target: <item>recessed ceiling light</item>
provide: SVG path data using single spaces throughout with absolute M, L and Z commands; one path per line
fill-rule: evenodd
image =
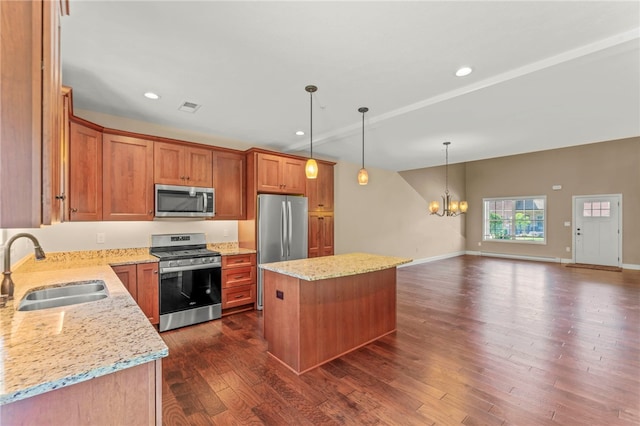
M 149 99 L 156 100 L 160 98 L 161 97 L 157 94 L 153 92 L 147 92 L 143 94 L 145 95 L 144 96 Z
M 472 73 L 472 68 L 468 67 L 465 66 L 458 69 L 455 74 L 456 76 L 461 77 L 466 76 Z
M 299 136 L 303 136 L 305 134 L 304 131 L 299 131 L 301 130 L 297 131 L 296 132 L 295 134 Z

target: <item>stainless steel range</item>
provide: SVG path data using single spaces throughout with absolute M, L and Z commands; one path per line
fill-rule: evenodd
M 197 233 L 193 234 L 164 234 L 151 236 L 151 243 L 150 254 L 159 258 L 160 284 L 160 317 L 159 332 L 216 319 L 221 317 L 221 257 L 220 253 L 206 249 L 206 234 Z

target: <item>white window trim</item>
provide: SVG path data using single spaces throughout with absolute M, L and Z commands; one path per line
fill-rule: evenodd
M 517 244 L 524 244 L 547 245 L 547 220 L 548 204 L 546 195 L 529 195 L 527 196 L 492 197 L 487 197 L 482 199 L 482 205 L 483 209 L 482 218 L 482 242 L 514 243 Z M 515 201 L 520 200 L 526 200 L 529 199 L 544 199 L 543 239 L 541 241 L 531 240 L 500 239 L 487 238 L 489 237 L 485 232 L 485 228 L 487 221 L 486 217 L 487 211 L 485 206 L 487 201 L 494 201 L 511 200 Z

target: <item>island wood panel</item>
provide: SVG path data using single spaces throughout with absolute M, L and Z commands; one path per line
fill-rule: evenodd
M 25 399 L 0 406 L 0 425 L 29 425 L 62 424 L 66 426 L 83 425 L 157 425 L 162 425 L 162 390 L 161 379 L 162 375 L 161 359 L 122 370 Z
M 396 330 L 396 267 L 383 270 L 350 276 L 314 281 L 308 281 L 264 270 L 264 335 L 269 344 L 269 352 L 297 373 L 303 373 L 392 332 Z M 277 297 L 276 291 L 282 292 L 282 299 Z

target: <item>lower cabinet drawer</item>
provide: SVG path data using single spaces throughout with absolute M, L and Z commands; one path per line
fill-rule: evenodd
M 256 268 L 253 266 L 247 266 L 249 267 L 244 267 L 225 269 L 222 270 L 222 278 L 223 288 L 227 288 L 246 285 L 255 284 L 255 274 Z
M 248 285 L 238 286 L 222 290 L 222 309 L 225 309 L 240 306 L 256 302 L 256 286 L 253 284 Z

